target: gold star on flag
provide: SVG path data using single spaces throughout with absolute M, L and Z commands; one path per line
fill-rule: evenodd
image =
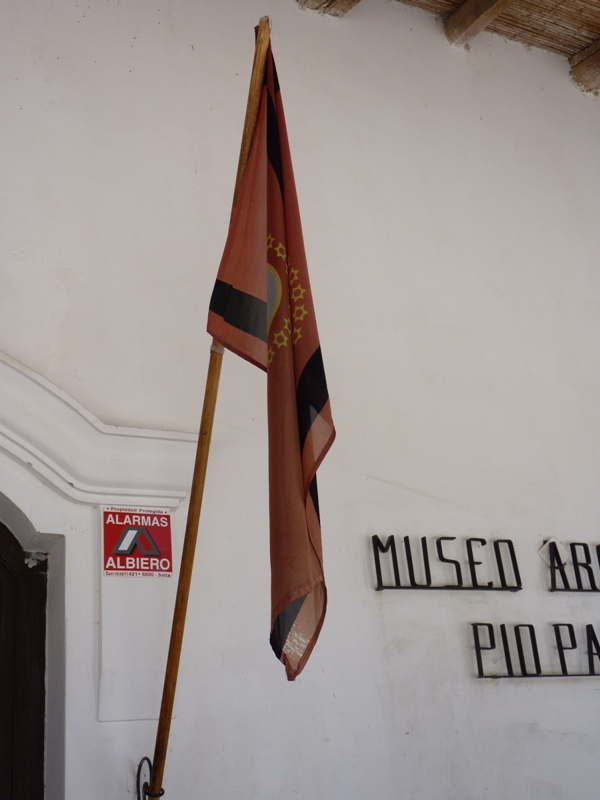
M 293 331 L 293 341 L 294 345 L 296 345 L 301 337 L 301 330 L 298 328 L 294 328 Z
M 269 348 L 268 351 L 268 364 L 272 363 L 273 360 L 275 355 L 275 351 L 271 348 Z
M 274 241 L 274 237 L 270 234 L 268 234 L 267 239 L 267 249 L 268 249 L 272 248 Z
M 284 259 L 284 262 L 286 259 L 286 253 L 285 248 L 282 243 L 279 243 L 275 249 L 276 254 L 280 257 Z
M 295 306 L 293 316 L 294 320 L 298 322 L 302 321 L 308 313 L 303 305 L 299 306 Z
M 306 289 L 303 289 L 300 284 L 292 289 L 291 296 L 292 301 L 296 301 L 303 298 L 305 293 L 306 293 Z
M 291 331 L 290 320 L 290 318 L 285 318 L 284 321 L 284 330 L 288 331 L 289 332 Z
M 298 278 L 299 271 L 295 268 L 291 268 L 289 271 L 289 280 L 290 284 L 293 284 Z
M 288 337 L 283 330 L 274 334 L 273 344 L 277 345 L 278 348 L 281 348 L 283 346 L 287 346 Z

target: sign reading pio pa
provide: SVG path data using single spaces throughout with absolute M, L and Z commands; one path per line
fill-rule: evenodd
M 112 507 L 102 508 L 103 568 L 104 576 L 154 577 L 171 577 L 172 571 L 171 517 L 168 510 L 148 508 Z

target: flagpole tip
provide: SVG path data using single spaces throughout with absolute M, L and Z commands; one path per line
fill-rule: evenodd
M 259 31 L 264 31 L 266 27 L 266 31 L 269 35 L 271 31 L 271 21 L 268 16 L 260 17 L 259 24 Z

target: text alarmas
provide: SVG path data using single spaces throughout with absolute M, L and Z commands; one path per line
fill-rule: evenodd
M 169 518 L 167 515 L 163 516 L 154 515 L 118 514 L 112 514 L 110 513 L 106 515 L 105 524 L 119 525 L 128 526 L 161 527 L 165 528 L 169 526 Z

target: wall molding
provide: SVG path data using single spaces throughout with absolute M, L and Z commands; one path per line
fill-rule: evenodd
M 0 448 L 44 483 L 75 502 L 85 504 L 155 505 L 161 507 L 176 508 L 189 491 L 197 440 L 197 434 L 106 425 L 70 396 L 49 381 L 0 351 Z

